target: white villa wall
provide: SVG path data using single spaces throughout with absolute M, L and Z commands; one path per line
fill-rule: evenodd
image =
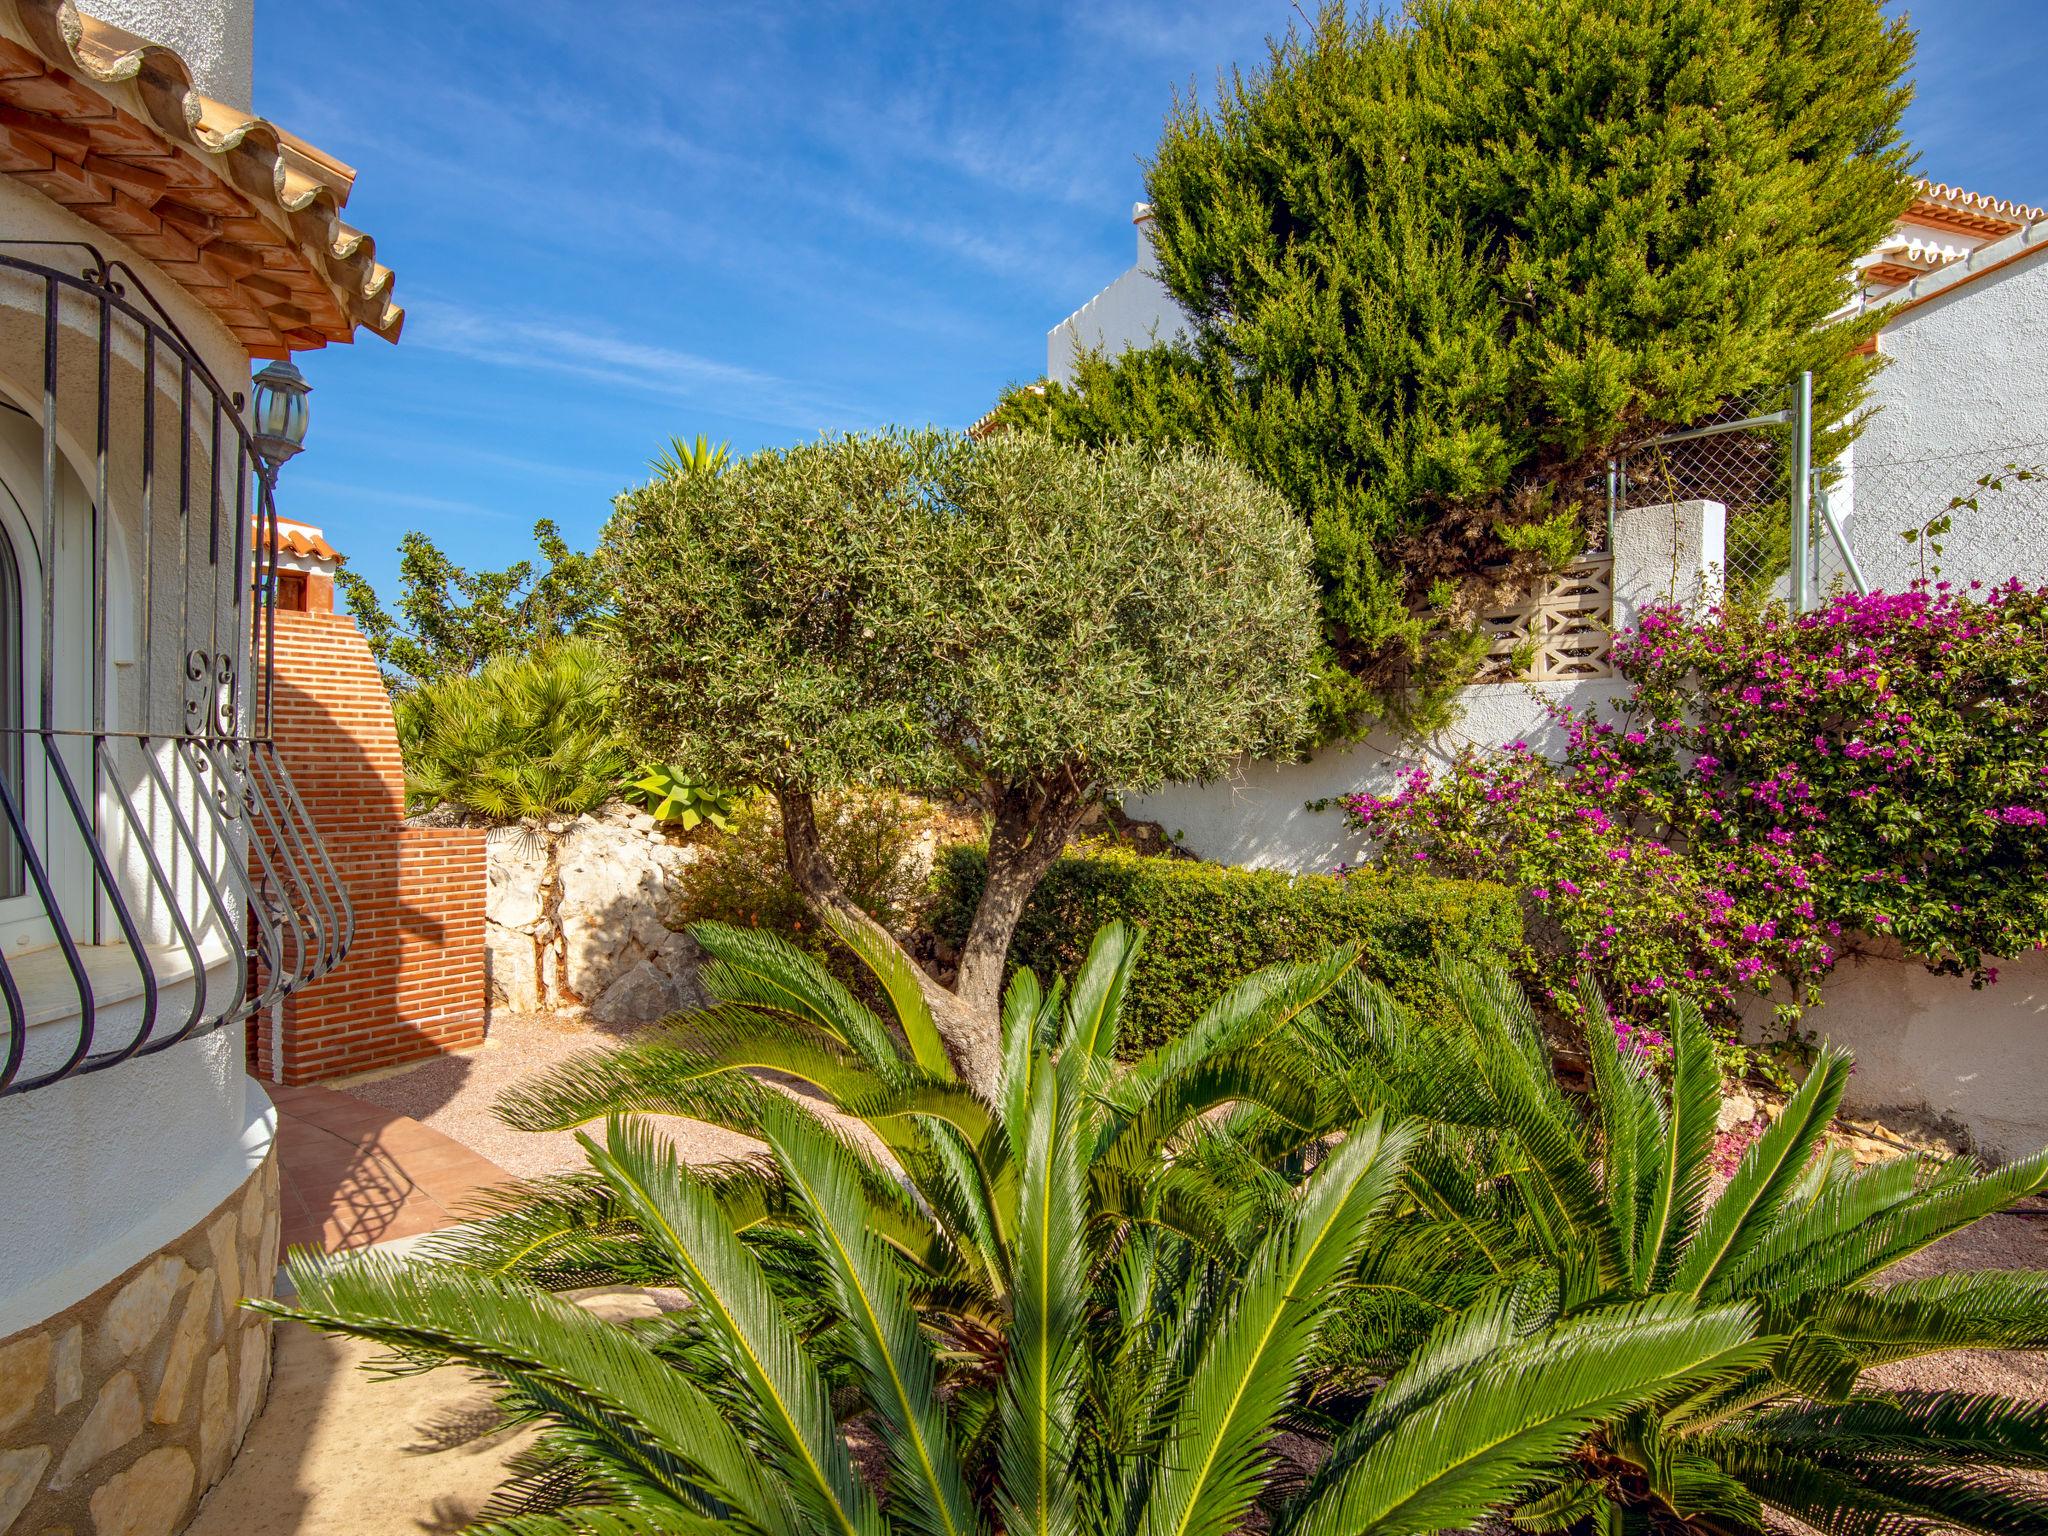
M 247 111 L 252 105 L 254 0 L 79 0 L 79 9 L 177 51 L 191 70 L 199 90 L 205 95 Z
M 1147 204 L 1135 205 L 1132 218 L 1136 231 L 1136 264 L 1047 334 L 1047 377 L 1056 383 L 1072 383 L 1078 354 L 1100 350 L 1113 356 L 1128 349 L 1169 341 L 1186 332 L 1186 319 L 1157 274 L 1157 262 L 1150 238 L 1151 213 Z
M 1873 388 L 1874 413 L 1851 452 L 1847 480 L 1835 501 L 1870 586 L 1899 591 L 1920 574 L 1920 557 L 1898 535 L 1940 511 L 1951 495 L 1972 494 L 1977 476 L 1998 469 L 2020 447 L 2035 445 L 2034 465 L 2048 458 L 2048 224 L 2038 223 L 1912 285 L 1900 295 L 1902 311 L 1879 336 L 1879 350 L 1888 360 Z M 2033 583 L 2048 581 L 2048 488 L 2040 482 L 1982 495 L 1979 510 L 1960 509 L 1941 558 L 1943 580 L 1998 582 L 2014 575 Z
M 1346 827 L 1336 804 L 1312 811 L 1309 804 L 1361 790 L 1386 793 L 1415 765 L 1441 770 L 1466 746 L 1498 750 L 1519 739 L 1549 756 L 1561 755 L 1564 736 L 1551 717 L 1555 708 L 1601 706 L 1627 692 L 1623 682 L 1610 678 L 1584 681 L 1482 685 L 1461 690 L 1454 723 L 1426 740 L 1381 730 L 1354 744 L 1326 749 L 1301 764 L 1243 760 L 1227 777 L 1209 785 L 1176 785 L 1126 799 L 1123 809 L 1134 818 L 1157 823 L 1191 854 L 1215 862 L 1301 872 L 1323 872 L 1362 861 L 1370 851 L 1363 837 Z
M 102 1071 L 0 1101 L 0 1336 L 75 1302 L 187 1228 L 250 1177 L 270 1145 L 275 1122 L 266 1097 L 245 1078 L 242 1031 L 229 1029 Z M 228 390 L 245 387 L 248 356 L 213 315 L 135 251 L 14 181 L 0 178 L 0 236 L 85 242 L 132 265 Z M 34 1017 L 28 1045 L 30 1067 L 56 1060 L 76 1038 L 76 1003 L 51 1006 L 49 999 L 74 995 L 45 955 L 15 964 Z M 0 387 L 18 402 L 40 401 L 40 348 L 24 359 L 19 338 L 41 323 L 22 306 L 41 304 L 40 287 L 15 280 L 0 284 Z M 83 482 L 90 483 L 91 398 L 67 373 L 60 395 L 60 449 Z M 101 976 L 100 1050 L 127 1042 L 140 1015 L 133 987 Z M 118 482 L 110 495 L 120 540 L 129 551 L 140 551 L 139 501 Z M 159 1031 L 183 1024 L 190 981 L 167 986 L 160 1003 Z M 170 867 L 190 871 L 168 819 L 157 816 L 154 847 Z M 204 973 L 211 997 L 220 997 L 240 984 L 240 962 L 224 958 Z M 136 691 L 115 675 L 110 688 L 117 728 L 140 709 Z M 158 645 L 179 645 L 176 602 L 160 604 Z M 71 268 L 79 253 L 60 249 L 16 252 Z M 139 872 L 139 851 L 116 846 L 113 854 L 131 878 Z M 92 355 L 91 344 L 77 336 L 66 341 L 67 364 Z M 225 585 L 220 595 L 224 634 L 233 634 L 232 593 Z M 90 306 L 66 304 L 64 324 L 88 323 Z M 74 603 L 59 620 L 83 625 L 84 605 Z M 122 650 L 120 622 L 109 624 L 116 663 Z M 158 532 L 174 524 L 175 506 L 162 508 Z M 114 957 L 88 955 L 96 972 Z M 27 619 L 33 625 L 37 595 L 29 593 Z M 49 987 L 38 997 L 36 978 L 46 975 Z M 175 418 L 175 400 L 160 415 Z

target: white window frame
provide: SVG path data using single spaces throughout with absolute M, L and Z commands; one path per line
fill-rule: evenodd
M 42 548 L 42 429 L 40 423 L 12 404 L 0 404 L 0 532 L 11 541 L 20 582 L 21 674 L 18 684 L 23 724 L 40 725 L 43 584 L 47 554 Z M 56 653 L 53 671 L 53 725 L 73 731 L 89 726 L 88 686 L 91 670 L 90 501 L 61 447 L 56 457 Z M 91 943 L 93 876 L 89 853 L 54 782 L 42 745 L 31 730 L 22 737 L 23 815 L 45 864 L 55 899 L 76 944 Z M 55 944 L 55 933 L 34 883 L 24 867 L 22 895 L 0 899 L 0 950 L 11 957 Z M 58 747 L 82 798 L 93 795 L 92 746 L 87 736 L 60 737 Z

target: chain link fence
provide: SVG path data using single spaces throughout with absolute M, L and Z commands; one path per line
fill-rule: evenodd
M 1762 599 L 1783 587 L 1789 565 L 1795 391 L 1781 384 L 1727 400 L 1712 416 L 1684 431 L 1667 434 L 1615 460 L 1610 472 L 1609 506 L 1615 510 L 1693 500 L 1719 501 L 1727 510 L 1725 575 L 1730 596 L 1738 601 Z
M 2016 577 L 2031 584 L 2048 583 L 2048 434 L 2032 441 L 1913 454 L 1899 452 L 1908 424 L 1882 419 L 1836 463 L 1813 465 L 1807 511 L 1806 599 L 1810 603 L 1833 588 L 1900 591 L 1921 580 L 1994 585 Z M 1726 583 L 1730 600 L 1743 603 L 1792 597 L 1795 464 L 1799 455 L 1806 395 L 1796 382 L 1732 399 L 1706 421 L 1633 450 L 1610 466 L 1607 490 L 1609 512 L 1686 500 L 1717 500 L 1727 509 Z
M 1872 443 L 1857 444 L 1823 490 L 1847 540 L 1855 569 L 1870 589 L 1898 591 L 1918 580 L 1995 585 L 2015 577 L 2034 585 L 2048 580 L 2048 438 L 2036 441 L 1907 457 L 1877 457 Z M 1835 580 L 1854 582 L 1850 557 L 1826 541 L 1813 565 L 1823 591 Z

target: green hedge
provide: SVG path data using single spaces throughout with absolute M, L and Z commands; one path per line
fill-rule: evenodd
M 1441 995 L 1440 966 L 1451 958 L 1505 959 L 1518 949 L 1521 928 L 1518 905 L 1508 889 L 1485 882 L 1363 872 L 1341 878 L 1236 868 L 1110 850 L 1061 857 L 1035 893 L 1010 948 L 1011 967 L 1028 965 L 1044 980 L 1072 974 L 1099 927 L 1115 918 L 1147 930 L 1127 1008 L 1126 1043 L 1145 1047 L 1176 1036 L 1229 985 L 1270 962 L 1312 957 L 1341 942 L 1360 942 L 1364 970 L 1427 1018 Z M 985 850 L 963 844 L 940 856 L 930 925 L 940 938 L 961 942 L 986 878 Z

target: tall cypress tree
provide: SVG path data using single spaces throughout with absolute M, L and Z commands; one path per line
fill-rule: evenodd
M 1187 341 L 1080 360 L 1074 386 L 1008 393 L 1002 417 L 1086 442 L 1125 437 L 1210 443 L 1274 482 L 1312 525 L 1327 639 L 1316 687 L 1323 736 L 1342 736 L 1386 715 L 1429 724 L 1477 667 L 1487 644 L 1475 618 L 1507 568 L 1521 577 L 1571 558 L 1600 512 L 1585 489 L 1609 456 L 1810 368 L 1827 454 L 1850 436 L 1876 360 L 1857 351 L 1875 320 L 1838 317 L 1852 261 L 1886 233 L 1911 196 L 1899 127 L 1913 37 L 1871 0 L 1414 0 L 1404 17 L 1352 19 L 1340 4 L 1273 46 L 1266 67 L 1221 85 L 1212 104 L 1178 100 L 1146 177 L 1162 278 L 1192 322 Z

